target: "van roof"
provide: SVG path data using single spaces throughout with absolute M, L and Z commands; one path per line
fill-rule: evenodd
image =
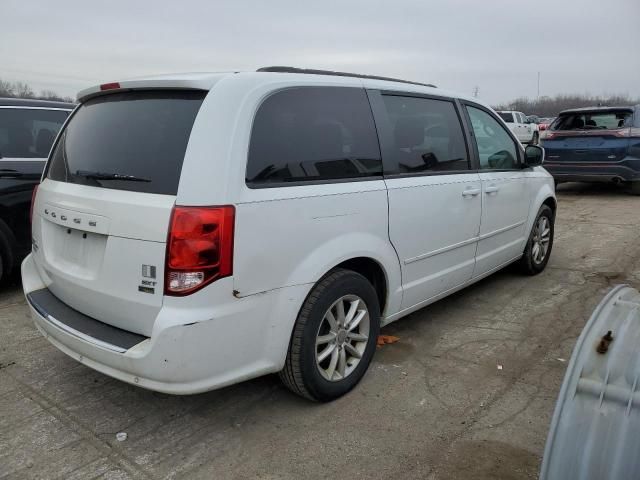
M 267 67 L 258 68 L 257 72 L 291 73 L 335 76 L 359 78 L 381 80 L 400 83 L 419 85 L 428 87 L 437 88 L 435 85 L 428 83 L 423 83 L 412 81 L 380 76 L 361 74 L 343 72 L 326 70 L 310 69 L 304 69 L 295 67 L 281 66 L 271 66 Z
M 94 86 L 83 90 L 78 93 L 78 98 L 81 102 L 110 89 L 186 89 L 211 90 L 215 84 L 225 77 L 240 76 L 252 76 L 256 78 L 262 78 L 266 81 L 280 81 L 284 76 L 301 84 L 313 83 L 330 80 L 331 84 L 348 86 L 361 85 L 366 88 L 408 91 L 467 100 L 486 105 L 476 99 L 440 89 L 431 84 L 378 76 L 323 70 L 303 69 L 291 67 L 265 67 L 254 71 L 204 72 L 161 75 L 142 77 Z

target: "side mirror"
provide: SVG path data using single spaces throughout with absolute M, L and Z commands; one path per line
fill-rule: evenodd
M 543 148 L 537 145 L 527 145 L 525 149 L 525 158 L 524 162 L 527 167 L 533 167 L 543 165 L 545 153 Z

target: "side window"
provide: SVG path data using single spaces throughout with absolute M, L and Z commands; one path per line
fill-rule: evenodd
M 485 170 L 490 169 L 502 170 L 519 168 L 518 160 L 517 145 L 500 123 L 490 115 L 484 111 L 470 106 L 466 106 L 470 118 L 479 154 L 480 164 L 480 168 Z
M 383 101 L 389 120 L 394 144 L 390 153 L 395 157 L 392 165 L 397 165 L 397 170 L 384 173 L 397 174 L 469 170 L 469 163 L 465 141 L 459 118 L 452 101 L 390 95 L 382 95 Z
M 49 152 L 57 134 L 62 124 L 51 121 L 46 121 L 34 120 L 33 125 L 33 130 L 35 141 L 35 150 L 41 155 L 46 156 Z
M 522 124 L 526 123 L 526 118 L 524 114 L 523 113 L 519 113 L 519 122 Z
M 507 123 L 513 123 L 516 121 L 515 114 L 511 112 L 497 112 L 500 117 Z
M 370 107 L 365 91 L 359 88 L 339 87 L 301 87 L 280 91 L 267 98 L 258 109 L 254 121 L 251 136 L 246 173 L 246 181 L 249 186 L 255 186 L 293 182 L 330 180 L 382 176 L 382 165 L 377 135 Z
M 56 135 L 69 112 L 61 110 L 50 110 L 38 108 L 5 108 L 0 110 L 0 156 L 18 158 L 46 158 Z

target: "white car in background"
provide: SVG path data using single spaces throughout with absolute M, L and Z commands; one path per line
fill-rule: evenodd
M 56 141 L 33 203 L 33 249 L 22 265 L 23 287 L 35 324 L 56 347 L 86 365 L 120 380 L 153 390 L 179 394 L 198 393 L 277 371 L 290 390 L 309 399 L 328 401 L 348 392 L 363 377 L 375 352 L 379 329 L 516 261 L 528 275 L 544 270 L 552 249 L 556 203 L 552 177 L 540 166 L 545 152 L 538 146 L 523 148 L 490 107 L 429 85 L 353 74 L 273 67 L 245 73 L 171 75 L 106 84 L 80 92 L 78 106 Z
M 496 113 L 501 117 L 520 142 L 524 144 L 531 144 L 535 145 L 539 143 L 539 131 L 538 126 L 527 118 L 528 117 L 521 112 L 515 111 L 497 111 Z

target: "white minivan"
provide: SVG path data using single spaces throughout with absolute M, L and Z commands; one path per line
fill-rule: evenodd
M 516 261 L 528 275 L 543 271 L 551 253 L 556 206 L 553 179 L 541 166 L 544 150 L 534 145 L 525 150 L 497 115 L 488 106 L 428 85 L 378 77 L 279 67 L 244 73 L 171 75 L 106 84 L 80 92 L 80 103 L 57 137 L 32 206 L 32 252 L 21 266 L 24 290 L 36 327 L 59 349 L 88 366 L 113 377 L 152 390 L 177 394 L 202 392 L 275 371 L 294 393 L 325 402 L 344 394 L 359 382 L 371 362 L 380 328 Z

